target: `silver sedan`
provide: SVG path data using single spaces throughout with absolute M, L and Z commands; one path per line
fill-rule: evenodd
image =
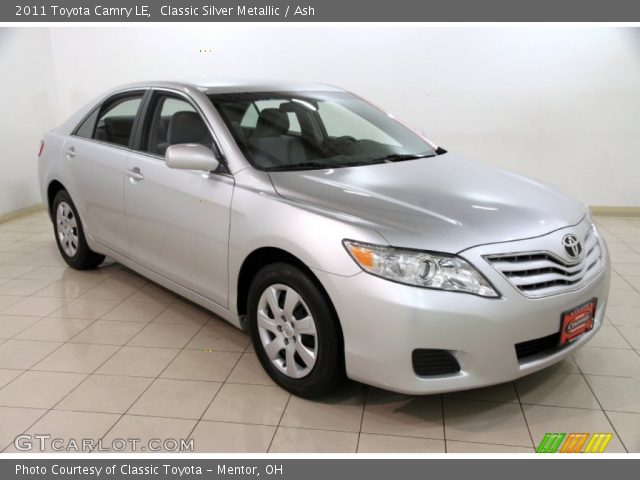
M 609 264 L 606 246 L 586 208 L 550 186 L 498 169 L 464 160 L 438 147 L 394 118 L 351 93 L 324 85 L 259 85 L 233 84 L 205 85 L 159 82 L 129 85 L 104 94 L 45 136 L 38 156 L 41 191 L 50 212 L 60 253 L 73 269 L 95 268 L 108 256 L 250 332 L 261 365 L 277 383 L 297 395 L 312 397 L 325 394 L 346 377 L 399 392 L 430 393 L 466 389 L 509 381 L 558 362 L 590 339 L 603 322 L 609 287 Z

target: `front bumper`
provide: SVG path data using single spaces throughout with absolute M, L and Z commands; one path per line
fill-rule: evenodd
M 467 294 L 426 289 L 397 284 L 363 272 L 350 277 L 339 276 L 316 270 L 316 274 L 332 300 L 341 322 L 344 337 L 346 370 L 349 378 L 386 389 L 409 394 L 426 394 L 474 388 L 507 382 L 539 370 L 558 362 L 589 341 L 603 323 L 609 288 L 609 262 L 606 256 L 606 247 L 602 245 L 605 257 L 603 269 L 578 289 L 542 298 L 527 298 L 486 263 L 480 265 L 482 252 L 480 248 L 465 255 L 498 289 L 502 295 L 498 300 Z M 515 344 L 559 333 L 562 313 L 595 297 L 597 305 L 594 328 L 570 344 L 539 356 L 518 360 Z M 420 377 L 413 371 L 412 350 L 425 348 L 446 350 L 452 353 L 460 365 L 460 371 L 452 374 Z

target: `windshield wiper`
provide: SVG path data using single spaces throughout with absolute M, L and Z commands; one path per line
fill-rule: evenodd
M 434 157 L 436 154 L 390 154 L 388 155 L 371 160 L 367 163 L 388 163 L 425 158 Z
M 280 165 L 266 168 L 265 171 L 286 171 L 301 170 L 322 169 L 326 169 L 335 167 L 335 163 L 327 163 L 323 162 L 311 161 L 312 162 L 307 162 L 289 165 Z
M 384 163 L 389 163 L 423 158 L 434 157 L 436 154 L 390 154 L 383 157 L 367 160 L 339 163 L 333 162 L 327 162 L 313 161 L 290 165 L 280 165 L 266 168 L 265 171 L 283 171 L 306 170 L 318 169 L 341 168 L 370 165 Z

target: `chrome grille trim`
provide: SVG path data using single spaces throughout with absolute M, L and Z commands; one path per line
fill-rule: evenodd
M 603 252 L 599 238 L 594 226 L 591 226 L 581 240 L 583 247 L 583 251 L 580 257 L 574 261 L 567 261 L 557 254 L 549 251 L 536 251 L 486 255 L 484 258 L 497 270 L 517 289 L 524 295 L 531 298 L 537 298 L 562 293 L 580 288 L 604 268 Z

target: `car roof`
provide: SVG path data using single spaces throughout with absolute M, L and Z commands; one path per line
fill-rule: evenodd
M 263 81 L 247 80 L 230 80 L 200 81 L 155 81 L 139 82 L 133 83 L 119 87 L 120 89 L 156 87 L 162 88 L 191 89 L 196 89 L 206 94 L 250 92 L 279 91 L 343 91 L 340 88 L 326 84 L 316 83 L 305 83 L 267 80 Z

